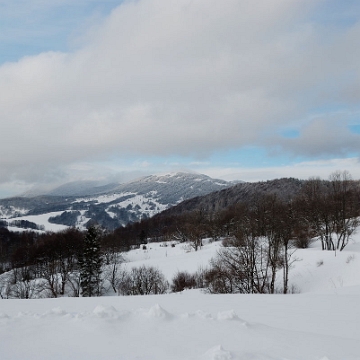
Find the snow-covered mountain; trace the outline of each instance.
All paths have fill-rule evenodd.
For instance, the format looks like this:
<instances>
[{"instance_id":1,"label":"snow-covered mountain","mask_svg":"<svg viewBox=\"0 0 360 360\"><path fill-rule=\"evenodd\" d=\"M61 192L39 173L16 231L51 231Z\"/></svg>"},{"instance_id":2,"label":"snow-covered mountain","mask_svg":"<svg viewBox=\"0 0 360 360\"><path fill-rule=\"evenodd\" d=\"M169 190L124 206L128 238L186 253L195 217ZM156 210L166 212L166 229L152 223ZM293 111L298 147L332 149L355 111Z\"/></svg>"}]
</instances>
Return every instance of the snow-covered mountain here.
<instances>
[{"instance_id":1,"label":"snow-covered mountain","mask_svg":"<svg viewBox=\"0 0 360 360\"><path fill-rule=\"evenodd\" d=\"M103 185L93 182L77 182L66 184L38 196L22 196L0 200L0 218L7 222L10 228L14 226L16 227L58 231L69 226L75 226L84 227L90 221L96 221L110 230L144 218L150 217L184 200L203 195L229 187L236 183L212 178L205 175L181 172L168 174L147 176L124 184L109 184Z\"/></svg>"}]
</instances>

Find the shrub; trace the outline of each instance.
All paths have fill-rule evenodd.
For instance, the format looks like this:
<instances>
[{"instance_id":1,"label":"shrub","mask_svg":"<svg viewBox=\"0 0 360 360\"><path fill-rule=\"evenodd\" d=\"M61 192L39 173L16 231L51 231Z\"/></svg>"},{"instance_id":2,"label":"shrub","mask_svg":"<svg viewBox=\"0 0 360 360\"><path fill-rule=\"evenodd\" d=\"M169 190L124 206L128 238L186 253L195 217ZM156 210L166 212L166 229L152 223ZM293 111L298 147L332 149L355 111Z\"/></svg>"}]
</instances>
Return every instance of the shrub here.
<instances>
[{"instance_id":1,"label":"shrub","mask_svg":"<svg viewBox=\"0 0 360 360\"><path fill-rule=\"evenodd\" d=\"M310 247L310 246L313 241L314 240L306 236L299 236L297 237L296 237L293 244L294 246L295 247L299 249L305 249Z\"/></svg>"},{"instance_id":2,"label":"shrub","mask_svg":"<svg viewBox=\"0 0 360 360\"><path fill-rule=\"evenodd\" d=\"M130 272L123 271L121 275L121 279L119 280L118 291L119 295L142 295L159 294L163 294L167 292L169 285L164 276L162 272L158 269L154 267L148 267L144 265L136 268L132 268Z\"/></svg>"},{"instance_id":3,"label":"shrub","mask_svg":"<svg viewBox=\"0 0 360 360\"><path fill-rule=\"evenodd\" d=\"M222 246L225 247L230 247L234 246L234 239L227 237L223 239L222 242Z\"/></svg>"},{"instance_id":4,"label":"shrub","mask_svg":"<svg viewBox=\"0 0 360 360\"><path fill-rule=\"evenodd\" d=\"M196 288L196 280L195 275L193 275L185 271L179 271L177 273L172 280L171 291L174 292L180 292L186 289Z\"/></svg>"},{"instance_id":5,"label":"shrub","mask_svg":"<svg viewBox=\"0 0 360 360\"><path fill-rule=\"evenodd\" d=\"M206 287L206 282L205 278L208 271L206 268L200 267L199 267L194 276L195 276L195 279L196 283L195 288L201 288L201 289Z\"/></svg>"},{"instance_id":6,"label":"shrub","mask_svg":"<svg viewBox=\"0 0 360 360\"><path fill-rule=\"evenodd\" d=\"M205 272L204 276L206 287L207 292L214 294L233 293L234 291L234 282L235 280L232 275L224 265L224 263L218 258L211 260L210 264L211 266L209 270Z\"/></svg>"}]
</instances>

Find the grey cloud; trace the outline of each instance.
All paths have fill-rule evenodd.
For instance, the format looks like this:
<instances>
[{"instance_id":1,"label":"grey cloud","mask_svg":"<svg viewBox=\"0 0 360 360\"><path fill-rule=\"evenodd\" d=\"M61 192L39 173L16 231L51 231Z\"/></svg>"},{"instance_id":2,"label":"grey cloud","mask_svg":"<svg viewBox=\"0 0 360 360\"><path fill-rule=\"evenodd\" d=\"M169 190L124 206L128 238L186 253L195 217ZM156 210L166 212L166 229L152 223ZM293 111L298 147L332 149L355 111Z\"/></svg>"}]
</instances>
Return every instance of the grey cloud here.
<instances>
[{"instance_id":1,"label":"grey cloud","mask_svg":"<svg viewBox=\"0 0 360 360\"><path fill-rule=\"evenodd\" d=\"M269 148L273 147L272 151L279 152L287 152L294 155L304 155L311 158L321 156L329 158L333 156L345 156L350 153L360 153L360 134L351 133L344 123L341 116L330 116L317 118L303 126L298 138L283 138L279 136L267 140L267 144Z\"/></svg>"},{"instance_id":2,"label":"grey cloud","mask_svg":"<svg viewBox=\"0 0 360 360\"><path fill-rule=\"evenodd\" d=\"M256 144L265 139L271 148L276 130L291 121L297 123L318 106L327 106L334 98L340 103L352 102L357 95L357 78L360 74L359 64L355 60L358 50L352 45L359 38L360 32L356 24L351 30L325 33L320 25L312 24L308 19L317 1L293 0L226 1L210 0L142 0L124 2L95 31L91 31L80 48L72 53L45 53L0 66L0 110L1 116L0 151L8 155L0 160L0 166L6 169L5 179L14 174L32 177L33 168L39 172L77 162L105 158L109 155L128 156L167 155L204 156L214 150ZM319 142L311 148L311 154L320 154L327 151L327 142ZM285 145L295 152L304 153L303 145ZM338 137L337 149L344 148L346 137ZM312 143L311 136L305 134L308 143ZM354 73L353 78L345 77L349 73Z\"/></svg>"}]
</instances>

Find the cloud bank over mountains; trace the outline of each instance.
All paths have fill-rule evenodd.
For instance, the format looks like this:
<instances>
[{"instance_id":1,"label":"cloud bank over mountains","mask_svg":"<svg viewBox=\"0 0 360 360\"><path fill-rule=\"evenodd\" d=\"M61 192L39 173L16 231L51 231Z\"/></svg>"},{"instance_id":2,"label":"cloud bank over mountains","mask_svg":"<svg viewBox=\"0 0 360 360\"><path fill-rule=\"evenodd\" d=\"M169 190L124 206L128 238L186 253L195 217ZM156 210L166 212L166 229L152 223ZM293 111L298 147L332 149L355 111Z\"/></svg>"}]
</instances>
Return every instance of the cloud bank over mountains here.
<instances>
[{"instance_id":1,"label":"cloud bank over mountains","mask_svg":"<svg viewBox=\"0 0 360 360\"><path fill-rule=\"evenodd\" d=\"M271 153L286 152L296 157L317 158L359 156L359 134L354 130L359 123L360 69L360 35L359 8L351 18L344 13L356 5L348 1L341 12L320 0L259 0L255 1L181 0L140 0L123 2L107 17L90 28L76 48L70 52L45 52L0 65L0 98L1 128L0 137L1 165L0 182L22 181L35 182L42 177L60 178L78 163L100 162L111 158L180 156L203 160L214 152L250 146L263 147Z\"/></svg>"}]
</instances>

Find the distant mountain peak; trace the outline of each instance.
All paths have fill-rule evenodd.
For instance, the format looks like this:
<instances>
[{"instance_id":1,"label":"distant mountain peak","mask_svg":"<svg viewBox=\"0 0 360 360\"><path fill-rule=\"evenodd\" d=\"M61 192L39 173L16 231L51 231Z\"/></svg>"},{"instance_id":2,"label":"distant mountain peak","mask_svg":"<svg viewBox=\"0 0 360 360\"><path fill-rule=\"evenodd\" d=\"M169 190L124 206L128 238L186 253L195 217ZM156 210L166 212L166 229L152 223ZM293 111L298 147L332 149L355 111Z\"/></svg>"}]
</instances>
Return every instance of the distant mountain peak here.
<instances>
[{"instance_id":1,"label":"distant mountain peak","mask_svg":"<svg viewBox=\"0 0 360 360\"><path fill-rule=\"evenodd\" d=\"M233 183L218 179L213 179L206 175L182 171L158 175L148 175L123 184L113 183L103 185L94 181L77 181L61 185L40 196L10 198L0 200L0 218L9 219L15 217L33 222L40 221L39 225L44 225L46 230L54 230L52 224L85 227L89 221L95 221L107 228L112 229L156 214L187 199L201 196L233 186ZM51 218L51 224L47 220Z\"/></svg>"}]
</instances>

